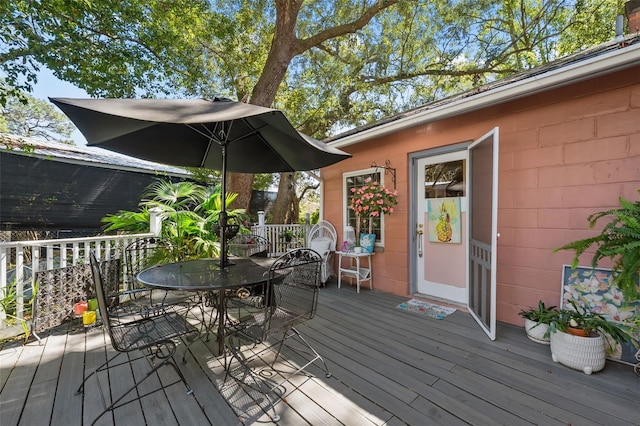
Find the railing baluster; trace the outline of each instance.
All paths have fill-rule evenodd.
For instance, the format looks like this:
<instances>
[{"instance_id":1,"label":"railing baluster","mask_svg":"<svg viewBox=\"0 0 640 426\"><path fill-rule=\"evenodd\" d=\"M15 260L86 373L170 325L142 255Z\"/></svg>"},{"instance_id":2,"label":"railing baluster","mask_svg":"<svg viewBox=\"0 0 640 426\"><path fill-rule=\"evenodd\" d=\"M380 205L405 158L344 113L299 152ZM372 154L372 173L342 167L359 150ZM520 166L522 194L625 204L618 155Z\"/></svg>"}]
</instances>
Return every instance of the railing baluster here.
<instances>
[{"instance_id":1,"label":"railing baluster","mask_svg":"<svg viewBox=\"0 0 640 426\"><path fill-rule=\"evenodd\" d=\"M11 242L0 242L0 297L6 297L10 290L15 290L15 311L7 312L0 308L0 329L6 329L8 320L12 322L17 318L19 322L24 319L24 312L25 306L24 295L25 287L30 283L32 289L35 289L35 276L37 271L44 269L54 269L88 263L89 253L92 247L96 249L98 256L103 259L112 259L122 254L122 247L138 238L151 236L150 233L126 235L60 239ZM22 327L17 327L2 333L6 336L22 334ZM45 258L41 259L41 249Z\"/></svg>"}]
</instances>

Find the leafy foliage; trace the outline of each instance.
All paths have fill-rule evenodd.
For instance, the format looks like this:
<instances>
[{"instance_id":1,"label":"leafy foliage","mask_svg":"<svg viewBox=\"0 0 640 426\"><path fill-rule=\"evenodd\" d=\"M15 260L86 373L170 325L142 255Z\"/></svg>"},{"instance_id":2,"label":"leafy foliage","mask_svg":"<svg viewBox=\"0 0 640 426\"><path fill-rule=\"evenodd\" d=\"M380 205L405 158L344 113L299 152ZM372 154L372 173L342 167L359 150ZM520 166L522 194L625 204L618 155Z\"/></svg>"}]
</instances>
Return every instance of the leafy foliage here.
<instances>
[{"instance_id":1,"label":"leafy foliage","mask_svg":"<svg viewBox=\"0 0 640 426\"><path fill-rule=\"evenodd\" d=\"M549 323L549 334L558 331L568 332L569 327L577 328L585 331L588 337L598 332L607 334L616 341L623 343L629 341L630 337L624 326L608 320L600 314L591 310L587 307L579 305L575 301L570 300L571 307L558 310Z\"/></svg>"},{"instance_id":2,"label":"leafy foliage","mask_svg":"<svg viewBox=\"0 0 640 426\"><path fill-rule=\"evenodd\" d=\"M395 204L397 206L397 191L392 191L369 177L364 180L364 185L351 188L352 195L350 198L349 208L353 210L357 216L370 216L377 217L385 214L389 214L393 213Z\"/></svg>"},{"instance_id":3,"label":"leafy foliage","mask_svg":"<svg viewBox=\"0 0 640 426\"><path fill-rule=\"evenodd\" d=\"M123 97L146 96L226 96L255 104L282 109L298 129L320 139L532 67L568 53L612 38L610 10L620 11L620 0L546 0L471 1L333 0L286 1L282 0L163 0L41 1L10 0L0 3L0 27L7 29L0 34L0 71L6 80L0 82L0 104L4 104L7 94L16 88L29 91L42 64L50 68L57 77L80 86L93 96ZM239 192L244 208L249 204L251 185L239 178L232 181L231 191ZM290 208L283 206L274 220L282 221ZM295 196L278 197L278 203L294 203ZM281 179L282 191L291 190L286 179Z\"/></svg>"},{"instance_id":4,"label":"leafy foliage","mask_svg":"<svg viewBox=\"0 0 640 426\"><path fill-rule=\"evenodd\" d=\"M69 144L74 144L70 137L75 128L65 115L60 112L50 103L25 95L24 99L20 99L16 97L10 97L4 107L0 105L0 131L28 137L37 137Z\"/></svg>"},{"instance_id":5,"label":"leafy foliage","mask_svg":"<svg viewBox=\"0 0 640 426\"><path fill-rule=\"evenodd\" d=\"M219 253L219 237L214 230L215 226L218 222L222 206L222 199L219 187L207 187L190 182L181 182L173 183L162 180L158 180L149 187L144 199L140 203L141 210L137 212L124 211L105 217L102 221L108 224L104 231L125 231L137 233L149 232L149 212L154 209L159 215L163 223L161 237L169 241L177 251L177 260L206 257L217 257ZM244 210L232 210L227 213L241 221L245 218ZM234 200L236 194L227 194L225 202L227 206Z\"/></svg>"},{"instance_id":6,"label":"leafy foliage","mask_svg":"<svg viewBox=\"0 0 640 426\"><path fill-rule=\"evenodd\" d=\"M205 54L204 35L211 39L231 29L223 15L215 14L205 0L187 0L165 1L161 0L129 1L110 0L34 1L9 0L0 6L0 25L7 30L0 35L0 62L7 86L28 91L35 80L40 64L48 66L58 78L75 83L94 96L129 97L156 94L170 95L197 86L192 82L206 80L202 73L211 57Z\"/></svg>"},{"instance_id":7,"label":"leafy foliage","mask_svg":"<svg viewBox=\"0 0 640 426\"><path fill-rule=\"evenodd\" d=\"M633 203L620 197L620 208L594 213L588 217L589 227L593 228L601 218L611 219L597 236L574 241L554 250L554 252L562 250L572 250L576 253L572 261L572 269L579 265L579 257L592 246L596 247L591 263L595 269L599 261L607 257L614 261L612 272L615 277L617 286L621 289L628 300L635 300L640 296L638 284L638 275L640 271L640 201Z\"/></svg>"},{"instance_id":8,"label":"leafy foliage","mask_svg":"<svg viewBox=\"0 0 640 426\"><path fill-rule=\"evenodd\" d=\"M530 307L530 308L521 310L518 314L522 317L538 323L548 324L555 318L558 313L558 310L556 306L547 307L544 302L540 300L537 307Z\"/></svg>"}]
</instances>

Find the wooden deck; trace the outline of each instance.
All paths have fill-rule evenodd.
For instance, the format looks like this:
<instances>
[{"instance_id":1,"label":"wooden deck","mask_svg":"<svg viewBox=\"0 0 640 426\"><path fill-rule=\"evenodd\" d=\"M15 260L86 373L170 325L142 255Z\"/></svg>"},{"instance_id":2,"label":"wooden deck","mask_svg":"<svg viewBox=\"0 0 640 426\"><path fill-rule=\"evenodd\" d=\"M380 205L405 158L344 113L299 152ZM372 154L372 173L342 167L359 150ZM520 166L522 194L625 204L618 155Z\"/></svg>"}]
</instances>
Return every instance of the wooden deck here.
<instances>
[{"instance_id":1,"label":"wooden deck","mask_svg":"<svg viewBox=\"0 0 640 426\"><path fill-rule=\"evenodd\" d=\"M422 317L396 308L406 298L366 289L357 294L354 287L344 286L339 290L334 283L321 291L317 316L299 329L326 360L334 376L327 379L315 365L310 369L315 378L298 377L282 391L284 396L276 405L283 425L397 425L460 424L483 425L640 425L640 379L628 365L608 361L603 371L590 376L552 363L549 348L529 341L520 327L501 324L496 342L489 341L467 313L458 311L442 320ZM34 341L24 346L19 342L6 342L0 350L0 424L4 426L19 425L89 425L101 408L98 380L90 379L84 396L73 394L86 373L96 367L111 350L100 328L86 331L73 324L49 335L41 347ZM110 425L225 425L269 423L270 419L243 390L230 381L223 389L226 400L217 389L225 374L220 361L212 355L213 342L198 341L189 348L187 364L178 364L195 392L193 397L187 396L183 385L179 383L105 415L97 424ZM145 364L113 368L99 380L104 389L117 394ZM150 381L173 379L178 376L167 367ZM285 358L297 363L295 355L287 351Z\"/></svg>"}]
</instances>

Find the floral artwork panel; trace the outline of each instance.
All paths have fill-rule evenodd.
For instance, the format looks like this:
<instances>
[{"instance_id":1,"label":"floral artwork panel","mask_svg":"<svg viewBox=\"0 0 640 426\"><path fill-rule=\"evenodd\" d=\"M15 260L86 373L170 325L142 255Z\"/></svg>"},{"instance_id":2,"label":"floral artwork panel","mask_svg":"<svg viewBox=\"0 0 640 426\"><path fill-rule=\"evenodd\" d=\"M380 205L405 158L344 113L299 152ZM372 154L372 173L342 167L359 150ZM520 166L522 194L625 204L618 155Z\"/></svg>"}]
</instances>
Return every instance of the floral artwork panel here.
<instances>
[{"instance_id":1,"label":"floral artwork panel","mask_svg":"<svg viewBox=\"0 0 640 426\"><path fill-rule=\"evenodd\" d=\"M599 313L611 321L624 324L628 324L640 315L640 299L628 301L624 297L622 292L615 283L610 269L585 267L579 267L572 269L570 265L564 265L563 270L561 307L570 307L569 300L573 300L580 305L587 306L595 312ZM612 345L607 345L607 357L613 360L631 364L637 363L635 355L640 347L640 331L636 330L631 336L631 341L621 345L614 341Z\"/></svg>"},{"instance_id":2,"label":"floral artwork panel","mask_svg":"<svg viewBox=\"0 0 640 426\"><path fill-rule=\"evenodd\" d=\"M461 214L461 201L460 197L450 197L448 198L436 198L427 200L428 212L428 236L430 242L443 243L461 243L461 223L462 219Z\"/></svg>"}]
</instances>

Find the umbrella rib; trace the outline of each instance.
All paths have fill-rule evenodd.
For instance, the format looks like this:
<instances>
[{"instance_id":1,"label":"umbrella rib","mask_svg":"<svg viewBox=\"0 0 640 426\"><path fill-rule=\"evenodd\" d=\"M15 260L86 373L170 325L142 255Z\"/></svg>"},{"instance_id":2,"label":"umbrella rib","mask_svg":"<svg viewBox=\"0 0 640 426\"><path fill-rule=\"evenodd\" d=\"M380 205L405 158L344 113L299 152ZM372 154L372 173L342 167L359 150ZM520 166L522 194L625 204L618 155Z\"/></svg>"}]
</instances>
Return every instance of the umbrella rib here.
<instances>
[{"instance_id":1,"label":"umbrella rib","mask_svg":"<svg viewBox=\"0 0 640 426\"><path fill-rule=\"evenodd\" d=\"M206 137L209 141L203 157L201 163L200 167L204 167L204 163L208 157L211 147L212 140L214 141L224 148L228 143L228 139L234 120L229 120L231 121L216 122L213 130L209 130L203 122L201 125L206 131L201 130L195 126L190 124L186 124L186 126L202 136ZM219 124L222 128L219 136L216 131ZM224 128L225 123L229 123L226 131Z\"/></svg>"}]
</instances>

